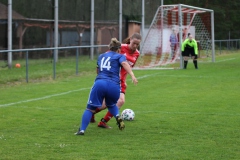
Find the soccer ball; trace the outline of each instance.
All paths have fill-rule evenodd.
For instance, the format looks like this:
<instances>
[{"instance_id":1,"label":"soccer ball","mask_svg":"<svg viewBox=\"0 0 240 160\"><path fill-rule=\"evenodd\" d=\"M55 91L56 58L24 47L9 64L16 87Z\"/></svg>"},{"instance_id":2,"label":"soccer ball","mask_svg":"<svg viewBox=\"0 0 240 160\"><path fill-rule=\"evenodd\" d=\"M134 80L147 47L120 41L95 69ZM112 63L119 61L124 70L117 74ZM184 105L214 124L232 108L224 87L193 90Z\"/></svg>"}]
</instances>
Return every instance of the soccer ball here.
<instances>
[{"instance_id":1,"label":"soccer ball","mask_svg":"<svg viewBox=\"0 0 240 160\"><path fill-rule=\"evenodd\" d=\"M20 68L21 66L18 62L15 66L16 68Z\"/></svg>"},{"instance_id":2,"label":"soccer ball","mask_svg":"<svg viewBox=\"0 0 240 160\"><path fill-rule=\"evenodd\" d=\"M134 120L135 114L133 110L129 109L124 109L126 110L123 110L121 114L121 118L124 120L130 121Z\"/></svg>"}]
</instances>

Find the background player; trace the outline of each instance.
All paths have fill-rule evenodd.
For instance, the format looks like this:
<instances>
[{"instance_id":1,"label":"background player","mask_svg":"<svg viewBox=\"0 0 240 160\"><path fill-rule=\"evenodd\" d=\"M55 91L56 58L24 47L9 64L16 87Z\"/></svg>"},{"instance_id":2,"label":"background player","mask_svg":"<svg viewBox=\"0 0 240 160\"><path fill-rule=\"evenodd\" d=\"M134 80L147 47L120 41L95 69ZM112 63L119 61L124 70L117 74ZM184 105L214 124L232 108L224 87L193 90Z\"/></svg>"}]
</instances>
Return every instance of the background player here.
<instances>
[{"instance_id":1,"label":"background player","mask_svg":"<svg viewBox=\"0 0 240 160\"><path fill-rule=\"evenodd\" d=\"M173 61L174 58L176 53L178 46L177 48L178 44L178 40L177 36L176 31L177 30L173 29L169 39L170 43L171 51L171 55Z\"/></svg>"},{"instance_id":2,"label":"background player","mask_svg":"<svg viewBox=\"0 0 240 160\"><path fill-rule=\"evenodd\" d=\"M76 135L83 135L89 123L93 113L95 112L96 108L101 107L105 98L105 103L109 111L116 119L118 126L120 130L124 129L125 125L119 115L119 110L116 104L119 98L120 94L120 74L119 74L121 66L124 68L127 73L131 75L132 80L135 85L138 82L134 75L131 68L126 60L125 56L119 53L121 49L121 44L116 38L112 38L109 47L110 51L100 55L97 62L98 70L98 74L96 78L93 86L91 90L87 104L87 107L82 116L82 122L80 127Z\"/></svg>"},{"instance_id":3,"label":"background player","mask_svg":"<svg viewBox=\"0 0 240 160\"><path fill-rule=\"evenodd\" d=\"M195 68L196 69L198 69L197 61L198 55L198 46L196 40L194 39L193 38L191 34L190 33L188 37L182 44L182 55L184 59L184 69L188 68L187 67L189 55L190 56L192 57Z\"/></svg>"}]
</instances>

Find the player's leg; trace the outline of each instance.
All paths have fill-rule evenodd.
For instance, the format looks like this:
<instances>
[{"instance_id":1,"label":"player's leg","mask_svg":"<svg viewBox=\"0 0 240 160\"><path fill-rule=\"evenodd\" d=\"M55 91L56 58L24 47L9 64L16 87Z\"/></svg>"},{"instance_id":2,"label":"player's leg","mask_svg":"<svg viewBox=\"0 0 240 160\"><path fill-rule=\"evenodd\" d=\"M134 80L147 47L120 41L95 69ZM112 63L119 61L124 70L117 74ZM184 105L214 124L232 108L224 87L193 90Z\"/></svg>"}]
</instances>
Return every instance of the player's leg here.
<instances>
[{"instance_id":1,"label":"player's leg","mask_svg":"<svg viewBox=\"0 0 240 160\"><path fill-rule=\"evenodd\" d=\"M120 99L119 94L120 94L119 92L120 88L119 85L115 85L111 86L111 91L109 92L108 93L105 99L106 104L108 109L111 114L112 115L116 118L117 124L120 130L123 130L125 127L125 125L122 119L121 119L118 106L116 106L116 104L119 100Z\"/></svg>"},{"instance_id":2,"label":"player's leg","mask_svg":"<svg viewBox=\"0 0 240 160\"><path fill-rule=\"evenodd\" d=\"M99 123L98 122L98 127L107 128L112 128L106 124L113 116L109 110L104 117L104 119L103 117ZM124 105L125 101L125 95L124 93L120 93L120 96L118 100L116 105L119 109Z\"/></svg>"},{"instance_id":3,"label":"player's leg","mask_svg":"<svg viewBox=\"0 0 240 160\"><path fill-rule=\"evenodd\" d=\"M90 92L88 102L87 107L82 116L82 120L81 124L77 133L74 134L79 135L84 135L84 133L87 127L90 122L91 118L93 114L97 108L102 106L104 95L106 91L107 87L107 82L99 80L97 81L96 81Z\"/></svg>"},{"instance_id":4,"label":"player's leg","mask_svg":"<svg viewBox=\"0 0 240 160\"><path fill-rule=\"evenodd\" d=\"M88 126L90 122L91 117L94 111L94 108L92 106L88 105L86 110L84 112L82 116L81 126L79 128L78 132L74 134L79 135L84 135L84 133ZM88 109L91 108L93 109Z\"/></svg>"},{"instance_id":5,"label":"player's leg","mask_svg":"<svg viewBox=\"0 0 240 160\"><path fill-rule=\"evenodd\" d=\"M177 44L174 44L173 49L172 60L174 60L177 54L176 51L177 53Z\"/></svg>"},{"instance_id":6,"label":"player's leg","mask_svg":"<svg viewBox=\"0 0 240 160\"><path fill-rule=\"evenodd\" d=\"M198 55L196 55L192 56L192 57L195 68L196 69L198 69L198 65L197 61Z\"/></svg>"},{"instance_id":7,"label":"player's leg","mask_svg":"<svg viewBox=\"0 0 240 160\"><path fill-rule=\"evenodd\" d=\"M170 48L171 46L171 57L173 60L174 54L174 44L171 44Z\"/></svg>"},{"instance_id":8,"label":"player's leg","mask_svg":"<svg viewBox=\"0 0 240 160\"><path fill-rule=\"evenodd\" d=\"M102 106L101 107L96 109L95 112L94 114L93 112L92 118L91 116L91 121L89 122L94 123L96 122L95 118L95 114L96 114L99 112L100 112L108 107L106 106L105 101L104 99Z\"/></svg>"},{"instance_id":9,"label":"player's leg","mask_svg":"<svg viewBox=\"0 0 240 160\"><path fill-rule=\"evenodd\" d=\"M109 112L113 115L114 115L115 119L116 117L117 124L120 130L123 130L125 127L125 125L123 121L120 116L119 112L119 108L115 105L115 106L108 107Z\"/></svg>"},{"instance_id":10,"label":"player's leg","mask_svg":"<svg viewBox=\"0 0 240 160\"><path fill-rule=\"evenodd\" d=\"M187 69L188 59L189 53L187 48L185 48L185 49L182 53L183 58L184 62L184 66L183 69Z\"/></svg>"},{"instance_id":11,"label":"player's leg","mask_svg":"<svg viewBox=\"0 0 240 160\"><path fill-rule=\"evenodd\" d=\"M184 56L184 69L187 69L188 60L188 56Z\"/></svg>"}]
</instances>

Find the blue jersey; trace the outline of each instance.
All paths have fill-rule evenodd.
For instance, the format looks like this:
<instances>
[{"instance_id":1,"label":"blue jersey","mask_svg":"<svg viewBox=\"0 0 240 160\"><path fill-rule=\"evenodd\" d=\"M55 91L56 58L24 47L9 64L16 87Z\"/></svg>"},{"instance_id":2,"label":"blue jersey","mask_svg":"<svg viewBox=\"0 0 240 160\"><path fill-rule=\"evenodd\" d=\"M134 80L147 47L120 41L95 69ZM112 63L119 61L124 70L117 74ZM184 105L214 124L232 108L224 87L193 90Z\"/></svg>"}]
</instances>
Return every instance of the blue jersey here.
<instances>
[{"instance_id":1,"label":"blue jersey","mask_svg":"<svg viewBox=\"0 0 240 160\"><path fill-rule=\"evenodd\" d=\"M125 61L126 61L126 57L123 55L115 52L109 51L108 52L101 54L98 58L97 64L98 68L98 74L96 78L96 80L101 79L105 79L110 80L119 84L120 82L120 73L121 63Z\"/></svg>"},{"instance_id":2,"label":"blue jersey","mask_svg":"<svg viewBox=\"0 0 240 160\"><path fill-rule=\"evenodd\" d=\"M114 106L117 102L119 98L120 94L120 74L121 63L125 61L126 61L126 56L115 52L110 51L100 55L97 62L98 68L98 74L95 80L95 82L91 90L88 101L88 108L94 110L95 107L101 107L102 105L103 100L105 97L105 102L108 107Z\"/></svg>"}]
</instances>

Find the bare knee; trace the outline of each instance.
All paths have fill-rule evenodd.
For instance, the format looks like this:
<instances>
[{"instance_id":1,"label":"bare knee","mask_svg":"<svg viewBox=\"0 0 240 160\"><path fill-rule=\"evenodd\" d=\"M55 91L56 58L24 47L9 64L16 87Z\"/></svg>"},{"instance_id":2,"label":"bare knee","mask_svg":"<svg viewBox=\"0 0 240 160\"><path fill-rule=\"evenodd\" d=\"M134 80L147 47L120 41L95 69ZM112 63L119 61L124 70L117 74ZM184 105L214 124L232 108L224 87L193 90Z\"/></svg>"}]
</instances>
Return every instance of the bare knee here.
<instances>
[{"instance_id":1,"label":"bare knee","mask_svg":"<svg viewBox=\"0 0 240 160\"><path fill-rule=\"evenodd\" d=\"M103 101L103 103L101 107L99 109L100 111L106 109L107 107L105 101Z\"/></svg>"},{"instance_id":2,"label":"bare knee","mask_svg":"<svg viewBox=\"0 0 240 160\"><path fill-rule=\"evenodd\" d=\"M120 98L117 103L118 108L120 108L124 105L125 101L125 99L124 98Z\"/></svg>"}]
</instances>

